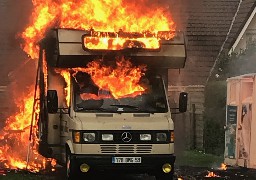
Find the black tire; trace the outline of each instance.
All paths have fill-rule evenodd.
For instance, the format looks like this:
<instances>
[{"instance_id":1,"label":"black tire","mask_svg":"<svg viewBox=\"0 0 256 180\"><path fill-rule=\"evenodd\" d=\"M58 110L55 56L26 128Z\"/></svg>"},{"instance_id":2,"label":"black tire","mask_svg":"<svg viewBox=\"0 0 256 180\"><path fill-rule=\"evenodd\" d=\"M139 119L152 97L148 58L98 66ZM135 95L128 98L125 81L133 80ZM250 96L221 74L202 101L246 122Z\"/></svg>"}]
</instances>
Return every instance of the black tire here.
<instances>
[{"instance_id":1,"label":"black tire","mask_svg":"<svg viewBox=\"0 0 256 180\"><path fill-rule=\"evenodd\" d=\"M65 167L66 171L65 170L66 174L66 179L69 180L73 180L77 179L77 176L75 170L75 165L72 161L72 155L70 150L67 146L66 149L66 163Z\"/></svg>"},{"instance_id":2,"label":"black tire","mask_svg":"<svg viewBox=\"0 0 256 180\"><path fill-rule=\"evenodd\" d=\"M156 180L173 180L173 173L170 173L166 174L162 173L160 174L156 174L155 177Z\"/></svg>"}]
</instances>

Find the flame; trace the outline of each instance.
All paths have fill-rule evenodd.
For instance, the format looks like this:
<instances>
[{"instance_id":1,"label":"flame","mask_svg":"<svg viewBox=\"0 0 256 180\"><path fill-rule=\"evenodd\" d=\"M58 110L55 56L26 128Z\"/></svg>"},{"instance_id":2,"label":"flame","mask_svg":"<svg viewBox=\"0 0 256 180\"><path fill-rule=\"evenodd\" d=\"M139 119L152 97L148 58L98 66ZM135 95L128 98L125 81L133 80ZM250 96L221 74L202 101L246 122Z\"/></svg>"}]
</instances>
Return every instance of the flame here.
<instances>
[{"instance_id":1,"label":"flame","mask_svg":"<svg viewBox=\"0 0 256 180\"><path fill-rule=\"evenodd\" d=\"M65 98L66 107L69 107L70 103L70 90L71 92L70 85L70 73L68 69L60 69L56 68L54 69L56 73L58 73L62 76L65 81L66 85L64 88L64 92Z\"/></svg>"},{"instance_id":2,"label":"flame","mask_svg":"<svg viewBox=\"0 0 256 180\"><path fill-rule=\"evenodd\" d=\"M88 63L87 68L73 68L72 70L76 72L81 71L90 74L93 81L99 88L105 90L109 90L113 96L114 98L129 97L133 97L145 91L143 87L138 84L140 79L144 74L145 69L147 68L144 66L134 67L131 63L131 62L127 60L126 61L124 57L120 57L122 58L117 59L115 67L114 67L103 65L103 63L101 60L95 61Z\"/></svg>"},{"instance_id":3,"label":"flame","mask_svg":"<svg viewBox=\"0 0 256 180\"><path fill-rule=\"evenodd\" d=\"M66 87L64 88L64 92L66 99L66 106L69 107L70 103L70 72L67 70L61 70L60 73L64 79L66 83Z\"/></svg>"},{"instance_id":4,"label":"flame","mask_svg":"<svg viewBox=\"0 0 256 180\"><path fill-rule=\"evenodd\" d=\"M227 165L223 163L222 163L220 168L218 169L223 170L227 170Z\"/></svg>"},{"instance_id":5,"label":"flame","mask_svg":"<svg viewBox=\"0 0 256 180\"><path fill-rule=\"evenodd\" d=\"M209 174L204 177L219 177L221 176L217 175L213 172L208 172L208 173Z\"/></svg>"},{"instance_id":6,"label":"flame","mask_svg":"<svg viewBox=\"0 0 256 180\"><path fill-rule=\"evenodd\" d=\"M48 83L47 84L48 74L48 70L46 58L45 49L43 52L43 62L42 60L43 66L42 64L44 79L44 83L45 93L44 91L45 97L47 95Z\"/></svg>"},{"instance_id":7,"label":"flame","mask_svg":"<svg viewBox=\"0 0 256 180\"><path fill-rule=\"evenodd\" d=\"M149 32L140 33L136 32L136 33L120 31L116 33L91 31L91 32L83 36L83 44L85 48L93 50L121 50L129 48L140 48L147 49L156 50L160 48L160 40L168 40L172 39L175 35L175 33L171 31L161 31L153 34ZM90 34L91 36L88 35Z\"/></svg>"},{"instance_id":8,"label":"flame","mask_svg":"<svg viewBox=\"0 0 256 180\"><path fill-rule=\"evenodd\" d=\"M31 18L31 22L19 36L23 39L22 49L33 59L37 59L39 50L38 44L43 38L50 28L69 28L87 30L92 28L101 31L109 31L116 32L121 29L127 32L144 32L149 31L155 33L159 31L175 31L175 25L173 21L166 5L159 6L158 2L154 3L149 0L133 0L129 1L119 0L57 0L31 0L34 7ZM32 85L27 95L18 95L16 101L19 111L6 120L6 125L0 133L0 162L7 168L26 168L32 171L38 171L46 167L46 161L52 161L53 166L56 162L50 159L46 159L39 155L35 148L38 144L38 139L36 134L38 130L35 121L32 125L33 133L33 141L28 142L32 116L34 96L33 95L34 90ZM131 68L130 62L118 61L116 69L103 66L96 62L92 62L87 69L88 73L92 76L94 82L101 88L106 88L110 90L116 98L145 90L137 84L143 72L141 67ZM32 157L28 165L25 158L30 147L32 147L30 157ZM66 82L68 82L69 77L66 72L61 72ZM69 84L67 83L67 106L69 103ZM37 115L39 110L38 105L35 114ZM102 71L94 71L100 67Z\"/></svg>"},{"instance_id":9,"label":"flame","mask_svg":"<svg viewBox=\"0 0 256 180\"><path fill-rule=\"evenodd\" d=\"M45 169L45 161L51 161L50 159L46 159L39 155L35 147L38 145L38 141L35 129L36 129L36 122L34 122L32 126L34 130L32 135L33 141L29 142L30 130L31 121L34 101L34 91L32 86L29 91L30 93L26 95L21 95L16 99L15 103L19 109L17 113L7 118L5 127L0 131L0 162L3 166L7 168L17 169L27 169L31 171L37 172L41 169ZM28 147L32 147L30 151L30 161L28 165L26 159L28 151ZM38 106L35 110L35 114L39 112Z\"/></svg>"},{"instance_id":10,"label":"flame","mask_svg":"<svg viewBox=\"0 0 256 180\"><path fill-rule=\"evenodd\" d=\"M100 97L94 94L88 93L83 93L81 94L80 95L81 99L84 100L88 100L92 99L95 100L99 100L103 98L101 97Z\"/></svg>"},{"instance_id":11,"label":"flame","mask_svg":"<svg viewBox=\"0 0 256 180\"><path fill-rule=\"evenodd\" d=\"M174 24L170 16L164 7L160 7L157 3L151 3L147 0L126 1L122 0L110 0L106 1L102 0L81 0L78 2L70 2L67 0L62 0L62 3L60 9L62 11L61 16L61 20L60 27L80 29L88 29L92 27L101 31L117 31L120 29L131 32L153 31L158 30L169 30ZM154 7L154 11L150 8Z\"/></svg>"},{"instance_id":12,"label":"flame","mask_svg":"<svg viewBox=\"0 0 256 180\"><path fill-rule=\"evenodd\" d=\"M116 37L118 38L100 37L85 37L84 42L84 47L89 49L98 50L122 50L126 48L135 48L154 49L158 49L160 48L160 44L158 39L154 38L131 38L133 39L126 38L122 38Z\"/></svg>"},{"instance_id":13,"label":"flame","mask_svg":"<svg viewBox=\"0 0 256 180\"><path fill-rule=\"evenodd\" d=\"M65 70L61 69L55 69L56 72L62 75L66 83L65 91L66 105L69 108L70 100L70 71L72 71L74 76L78 71L85 72L91 75L91 77L95 85L99 87L102 90L106 90L111 92L111 96L107 94L98 95L87 93L83 93L79 96L84 100L92 99L97 100L105 98L109 98L113 96L115 99L126 97L134 97L143 93L146 90L138 84L141 77L145 74L146 66L142 66L136 67L131 64L131 62L123 57L117 57L117 59L115 67L104 65L102 60L96 60L91 62L87 64L87 68L74 68Z\"/></svg>"},{"instance_id":14,"label":"flame","mask_svg":"<svg viewBox=\"0 0 256 180\"><path fill-rule=\"evenodd\" d=\"M72 0L74 1L66 0L60 0L56 1L50 0L32 0L34 8L31 19L32 23L25 29L21 36L25 41L23 47L24 51L32 58L38 58L38 48L37 44L45 35L48 29L53 28L70 28L75 29L88 30L92 28L98 31L118 32L120 30L127 32L141 32L143 33L148 32L156 33L159 31L175 31L175 25L173 21L167 4L156 2L149 0L133 0L129 1L121 0Z\"/></svg>"},{"instance_id":15,"label":"flame","mask_svg":"<svg viewBox=\"0 0 256 180\"><path fill-rule=\"evenodd\" d=\"M38 58L38 54L39 48L37 44L44 36L47 29L51 26L53 26L53 22L56 17L55 16L55 9L51 9L51 4L55 4L53 2L40 0L32 0L34 7L32 14L32 22L30 26L28 26L20 36L25 40L25 42L22 48L32 59L37 58Z\"/></svg>"}]
</instances>

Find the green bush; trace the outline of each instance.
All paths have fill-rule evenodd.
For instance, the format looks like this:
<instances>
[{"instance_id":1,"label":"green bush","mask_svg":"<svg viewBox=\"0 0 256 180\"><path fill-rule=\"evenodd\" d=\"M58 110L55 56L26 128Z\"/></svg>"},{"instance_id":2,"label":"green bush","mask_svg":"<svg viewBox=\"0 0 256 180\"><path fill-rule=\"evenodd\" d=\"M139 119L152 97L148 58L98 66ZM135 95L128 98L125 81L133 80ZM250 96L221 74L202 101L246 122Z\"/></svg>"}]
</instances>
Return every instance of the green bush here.
<instances>
[{"instance_id":1,"label":"green bush","mask_svg":"<svg viewBox=\"0 0 256 180\"><path fill-rule=\"evenodd\" d=\"M224 127L226 120L226 81L212 81L214 82L209 82L205 90L205 101L204 122L205 122L204 127L204 148L206 153L209 153L217 155L221 155L224 153L225 141L225 134Z\"/></svg>"},{"instance_id":2,"label":"green bush","mask_svg":"<svg viewBox=\"0 0 256 180\"><path fill-rule=\"evenodd\" d=\"M224 151L225 143L225 132L223 126L220 125L220 123L213 120L207 120L205 123L204 142L204 146L206 154L207 153L218 155L223 155Z\"/></svg>"}]
</instances>

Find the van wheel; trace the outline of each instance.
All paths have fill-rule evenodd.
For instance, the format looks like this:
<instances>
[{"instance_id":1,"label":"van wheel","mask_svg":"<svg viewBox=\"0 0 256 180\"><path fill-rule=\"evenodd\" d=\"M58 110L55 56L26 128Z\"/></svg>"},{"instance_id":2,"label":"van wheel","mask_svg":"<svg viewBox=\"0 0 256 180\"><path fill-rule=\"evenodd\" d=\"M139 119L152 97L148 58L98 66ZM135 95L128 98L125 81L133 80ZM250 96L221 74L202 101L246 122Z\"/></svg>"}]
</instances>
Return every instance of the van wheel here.
<instances>
[{"instance_id":1,"label":"van wheel","mask_svg":"<svg viewBox=\"0 0 256 180\"><path fill-rule=\"evenodd\" d=\"M72 163L71 159L72 155L70 150L67 146L66 151L66 179L68 180L72 180L76 179L75 174L74 167L74 163Z\"/></svg>"},{"instance_id":2,"label":"van wheel","mask_svg":"<svg viewBox=\"0 0 256 180\"><path fill-rule=\"evenodd\" d=\"M156 180L173 180L173 173L166 174L160 173L162 174L156 174L155 177Z\"/></svg>"}]
</instances>

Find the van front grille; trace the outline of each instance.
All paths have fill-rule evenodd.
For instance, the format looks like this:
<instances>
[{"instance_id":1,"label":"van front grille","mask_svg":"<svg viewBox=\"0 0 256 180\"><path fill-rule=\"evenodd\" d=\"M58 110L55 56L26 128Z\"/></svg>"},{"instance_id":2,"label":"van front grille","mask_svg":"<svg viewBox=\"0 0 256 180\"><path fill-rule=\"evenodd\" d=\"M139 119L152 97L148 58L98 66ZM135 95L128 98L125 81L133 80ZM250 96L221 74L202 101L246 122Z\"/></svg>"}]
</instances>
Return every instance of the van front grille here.
<instances>
[{"instance_id":1,"label":"van front grille","mask_svg":"<svg viewBox=\"0 0 256 180\"><path fill-rule=\"evenodd\" d=\"M151 153L152 149L152 145L139 145L141 144L133 145L132 144L126 145L120 145L104 144L105 145L100 145L101 149L101 153L112 154L112 153L117 154L147 154Z\"/></svg>"}]
</instances>

